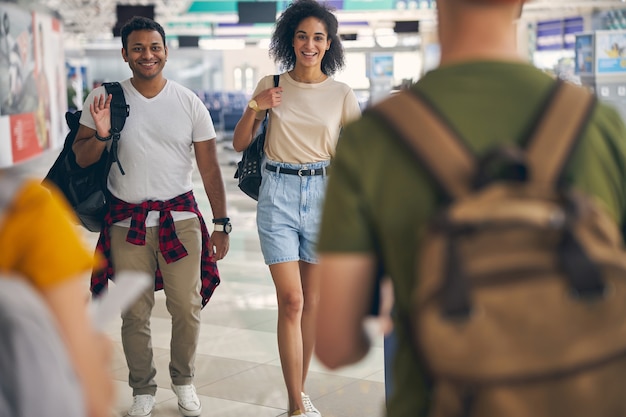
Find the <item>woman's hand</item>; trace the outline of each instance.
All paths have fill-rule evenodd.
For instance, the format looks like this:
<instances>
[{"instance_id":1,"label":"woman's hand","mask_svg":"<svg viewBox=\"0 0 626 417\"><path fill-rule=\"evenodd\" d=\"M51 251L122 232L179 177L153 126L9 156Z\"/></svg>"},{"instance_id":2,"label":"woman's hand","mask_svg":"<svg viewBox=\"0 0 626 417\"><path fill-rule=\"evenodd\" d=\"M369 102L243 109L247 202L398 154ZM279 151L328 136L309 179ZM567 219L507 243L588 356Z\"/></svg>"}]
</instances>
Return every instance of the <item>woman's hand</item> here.
<instances>
[{"instance_id":1,"label":"woman's hand","mask_svg":"<svg viewBox=\"0 0 626 417\"><path fill-rule=\"evenodd\" d=\"M281 104L282 92L282 86L273 87L263 91L254 98L254 99L261 110L265 110L279 106Z\"/></svg>"}]
</instances>

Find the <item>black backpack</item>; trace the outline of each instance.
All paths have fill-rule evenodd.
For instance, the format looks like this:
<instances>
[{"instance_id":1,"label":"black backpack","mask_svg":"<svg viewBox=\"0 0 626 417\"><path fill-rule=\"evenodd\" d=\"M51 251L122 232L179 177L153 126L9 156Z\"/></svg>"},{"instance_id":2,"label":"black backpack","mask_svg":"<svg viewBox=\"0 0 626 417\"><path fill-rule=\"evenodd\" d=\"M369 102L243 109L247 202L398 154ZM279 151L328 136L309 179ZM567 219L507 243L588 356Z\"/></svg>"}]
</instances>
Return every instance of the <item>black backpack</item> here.
<instances>
[{"instance_id":1,"label":"black backpack","mask_svg":"<svg viewBox=\"0 0 626 417\"><path fill-rule=\"evenodd\" d=\"M44 185L46 181L53 183L65 196L74 210L81 224L90 231L99 233L105 215L108 209L108 199L107 178L112 163L116 163L124 176L124 172L117 156L117 149L121 131L129 114L129 107L126 103L121 85L117 82L103 83L107 94L112 94L111 111L111 128L112 142L109 150L105 149L100 158L96 163L84 168L77 165L76 156L71 148L79 127L81 111L66 112L65 117L70 130L65 139L63 148L45 178Z\"/></svg>"}]
</instances>

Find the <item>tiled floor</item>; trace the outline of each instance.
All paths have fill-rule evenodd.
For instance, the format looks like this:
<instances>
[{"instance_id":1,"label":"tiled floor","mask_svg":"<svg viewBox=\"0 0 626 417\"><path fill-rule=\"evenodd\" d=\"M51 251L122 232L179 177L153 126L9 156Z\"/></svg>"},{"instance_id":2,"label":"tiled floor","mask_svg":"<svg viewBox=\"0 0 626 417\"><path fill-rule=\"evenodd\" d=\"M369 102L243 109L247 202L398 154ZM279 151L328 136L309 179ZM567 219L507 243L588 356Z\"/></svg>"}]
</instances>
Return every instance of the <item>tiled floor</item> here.
<instances>
[{"instance_id":1,"label":"tiled floor","mask_svg":"<svg viewBox=\"0 0 626 417\"><path fill-rule=\"evenodd\" d=\"M195 384L203 406L203 417L267 417L286 416L287 398L282 377L276 339L276 325L277 309L274 287L267 267L263 263L255 225L255 202L239 191L233 178L235 155L222 141L219 145L223 176L226 183L230 217L233 224L228 257L218 263L222 281L209 303L202 312L202 326L197 354ZM327 370L314 358L305 389L324 417L378 417L383 415L385 390L384 385L383 345L381 336L365 359L357 365L334 371ZM171 389L168 375L170 318L165 306L163 292L159 291L157 295L151 323L157 370L157 404L152 417L178 416L177 401ZM107 332L114 342L114 374L116 381L118 398L115 410L117 416L124 416L132 401L132 392L127 383L127 370L120 339L120 319L107 326ZM45 155L24 167L44 176L55 156ZM206 218L211 218L210 206L196 174L195 179L197 201ZM88 241L95 245L97 235L85 231Z\"/></svg>"}]
</instances>

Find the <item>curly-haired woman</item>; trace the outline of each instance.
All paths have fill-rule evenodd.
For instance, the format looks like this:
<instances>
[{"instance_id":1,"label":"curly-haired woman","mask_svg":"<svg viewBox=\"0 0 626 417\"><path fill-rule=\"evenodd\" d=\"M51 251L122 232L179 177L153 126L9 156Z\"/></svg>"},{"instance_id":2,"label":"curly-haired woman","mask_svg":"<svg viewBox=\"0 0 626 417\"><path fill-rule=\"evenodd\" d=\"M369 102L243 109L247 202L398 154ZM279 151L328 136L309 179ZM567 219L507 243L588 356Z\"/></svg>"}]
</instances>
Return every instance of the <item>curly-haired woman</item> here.
<instances>
[{"instance_id":1,"label":"curly-haired woman","mask_svg":"<svg viewBox=\"0 0 626 417\"><path fill-rule=\"evenodd\" d=\"M350 87L330 77L344 66L344 53L338 34L338 22L332 10L314 0L295 0L284 11L277 20L270 44L270 56L286 71L280 75L278 88L273 86L273 75L268 75L260 80L248 106L234 130L233 143L235 150L242 152L249 144L268 110L269 122L265 146L265 158L257 210L257 223L262 252L275 284L278 303L278 348L289 401L289 416L321 417L305 393L304 386L315 342L315 321L319 296L318 280L315 276L317 258L315 250L328 173L342 127L361 116L358 100Z\"/></svg>"}]
</instances>

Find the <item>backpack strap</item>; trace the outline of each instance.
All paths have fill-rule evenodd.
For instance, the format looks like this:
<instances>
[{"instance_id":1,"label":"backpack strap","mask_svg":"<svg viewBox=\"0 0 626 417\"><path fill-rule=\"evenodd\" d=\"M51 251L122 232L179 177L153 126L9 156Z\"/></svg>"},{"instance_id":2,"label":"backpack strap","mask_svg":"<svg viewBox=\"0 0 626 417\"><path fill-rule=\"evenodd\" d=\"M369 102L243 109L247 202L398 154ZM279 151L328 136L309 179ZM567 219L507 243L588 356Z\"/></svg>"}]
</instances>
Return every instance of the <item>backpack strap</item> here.
<instances>
[{"instance_id":1,"label":"backpack strap","mask_svg":"<svg viewBox=\"0 0 626 417\"><path fill-rule=\"evenodd\" d=\"M110 107L111 109L111 129L110 133L113 135L119 135L125 124L126 119L129 114L129 106L126 102L123 90L119 82L107 82L103 84L106 90L107 94L112 94L112 99Z\"/></svg>"},{"instance_id":2,"label":"backpack strap","mask_svg":"<svg viewBox=\"0 0 626 417\"><path fill-rule=\"evenodd\" d=\"M273 77L274 87L278 87L279 85L280 74L274 74ZM270 109L266 110L266 118L270 117L269 116L269 110Z\"/></svg>"},{"instance_id":3,"label":"backpack strap","mask_svg":"<svg viewBox=\"0 0 626 417\"><path fill-rule=\"evenodd\" d=\"M389 126L409 147L426 168L434 177L451 199L456 199L467 195L471 192L473 179L478 168L474 156L457 134L449 127L435 111L429 103L415 92L407 91L401 91L370 108L369 111L379 114L388 122Z\"/></svg>"},{"instance_id":4,"label":"backpack strap","mask_svg":"<svg viewBox=\"0 0 626 417\"><path fill-rule=\"evenodd\" d=\"M111 123L111 127L110 132L112 137L112 141L110 151L110 158L109 165L107 168L107 173L111 164L116 162L123 176L125 173L117 156L118 146L118 142L120 138L120 134L125 124L126 119L129 114L129 107L126 102L123 90L119 82L108 82L103 84L106 90L107 94L112 94L112 100L110 105Z\"/></svg>"},{"instance_id":5,"label":"backpack strap","mask_svg":"<svg viewBox=\"0 0 626 417\"><path fill-rule=\"evenodd\" d=\"M381 116L387 121L390 127L407 145L453 200L465 196L472 190L472 182L477 172L477 163L473 154L464 144L459 134L451 129L427 101L413 90L399 92L367 110ZM550 187L556 186L568 159L571 155L585 128L596 103L596 97L586 90L569 83L558 80L546 111L532 134L526 151L530 169L531 181L539 182Z\"/></svg>"},{"instance_id":6,"label":"backpack strap","mask_svg":"<svg viewBox=\"0 0 626 417\"><path fill-rule=\"evenodd\" d=\"M267 129L267 126L269 122L269 109L267 109L265 115L265 116L262 122L262 130L264 133ZM279 82L280 74L274 74L273 77L274 87L278 87L279 86ZM260 146L261 150L261 152L264 152L265 136L266 135L262 135L258 138L262 139L258 146Z\"/></svg>"},{"instance_id":7,"label":"backpack strap","mask_svg":"<svg viewBox=\"0 0 626 417\"><path fill-rule=\"evenodd\" d=\"M278 87L279 86L279 82L280 74L274 74L273 77L274 87ZM269 109L267 109L265 115L264 122L266 122L269 117Z\"/></svg>"},{"instance_id":8,"label":"backpack strap","mask_svg":"<svg viewBox=\"0 0 626 417\"><path fill-rule=\"evenodd\" d=\"M582 136L597 101L594 95L585 89L563 81L559 80L557 84L550 103L541 120L533 133L526 149L528 161L530 168L530 180L543 186L552 187L558 186L558 182L568 160Z\"/></svg>"}]
</instances>

